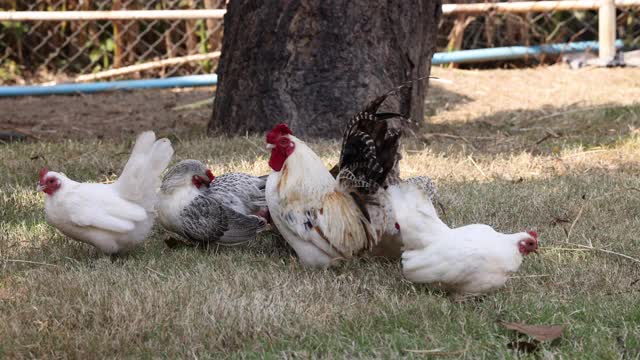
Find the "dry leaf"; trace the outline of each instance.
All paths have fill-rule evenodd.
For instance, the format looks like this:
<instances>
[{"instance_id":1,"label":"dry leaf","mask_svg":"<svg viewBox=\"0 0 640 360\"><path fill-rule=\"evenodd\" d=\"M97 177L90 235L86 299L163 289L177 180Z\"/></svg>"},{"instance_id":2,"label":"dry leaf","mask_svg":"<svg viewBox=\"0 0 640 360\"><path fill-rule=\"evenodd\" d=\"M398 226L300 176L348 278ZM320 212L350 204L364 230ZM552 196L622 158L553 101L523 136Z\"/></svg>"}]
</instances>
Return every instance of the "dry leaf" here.
<instances>
[{"instance_id":1,"label":"dry leaf","mask_svg":"<svg viewBox=\"0 0 640 360\"><path fill-rule=\"evenodd\" d=\"M432 356L448 356L464 354L467 350L445 351L442 349L420 350L408 349L403 350L410 353L421 354L426 354Z\"/></svg>"},{"instance_id":2,"label":"dry leaf","mask_svg":"<svg viewBox=\"0 0 640 360\"><path fill-rule=\"evenodd\" d=\"M548 341L556 339L561 337L564 330L564 325L529 325L518 323L512 323L500 322L505 328L517 331L520 333L528 335L535 339L539 341Z\"/></svg>"}]
</instances>

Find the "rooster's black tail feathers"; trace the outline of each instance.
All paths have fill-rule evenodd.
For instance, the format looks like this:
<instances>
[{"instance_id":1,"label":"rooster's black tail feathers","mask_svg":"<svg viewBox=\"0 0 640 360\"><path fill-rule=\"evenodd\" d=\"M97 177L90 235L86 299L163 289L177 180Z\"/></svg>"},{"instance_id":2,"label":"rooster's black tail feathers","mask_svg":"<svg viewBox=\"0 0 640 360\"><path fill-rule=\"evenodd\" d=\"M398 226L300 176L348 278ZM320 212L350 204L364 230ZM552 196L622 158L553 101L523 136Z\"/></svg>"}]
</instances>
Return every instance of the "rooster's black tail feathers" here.
<instances>
[{"instance_id":1,"label":"rooster's black tail feathers","mask_svg":"<svg viewBox=\"0 0 640 360\"><path fill-rule=\"evenodd\" d=\"M400 159L399 147L404 125L410 120L401 114L389 112L379 113L378 110L384 101L391 95L409 86L418 81L433 77L425 76L407 82L394 88L370 102L365 106L364 110L356 114L349 122L344 132L340 160L338 166L331 170L335 177L339 173L348 172L349 176L342 177L359 184L357 191L364 194L374 194L380 186L386 186L389 174L396 170L397 164Z\"/></svg>"}]
</instances>

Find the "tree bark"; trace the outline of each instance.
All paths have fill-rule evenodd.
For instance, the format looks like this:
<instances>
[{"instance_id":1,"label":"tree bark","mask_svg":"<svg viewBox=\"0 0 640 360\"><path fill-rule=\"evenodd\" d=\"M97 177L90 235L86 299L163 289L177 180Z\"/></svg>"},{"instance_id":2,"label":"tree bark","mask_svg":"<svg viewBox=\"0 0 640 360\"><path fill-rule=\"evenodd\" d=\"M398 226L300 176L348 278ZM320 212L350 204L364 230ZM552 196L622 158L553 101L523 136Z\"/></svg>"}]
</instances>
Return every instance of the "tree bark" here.
<instances>
[{"instance_id":1,"label":"tree bark","mask_svg":"<svg viewBox=\"0 0 640 360\"><path fill-rule=\"evenodd\" d=\"M441 9L441 0L339 0L329 1L307 0L274 0L270 1L234 0L229 2L224 20L224 34L222 52L217 71L219 82L208 129L210 134L237 134L264 132L280 121L288 123L296 135L330 137L341 136L344 124L370 100L403 83L429 74ZM408 116L415 121L421 122L424 115L424 99L428 85L427 81L415 82L410 91L403 92L387 101L385 110L392 110Z\"/></svg>"}]
</instances>

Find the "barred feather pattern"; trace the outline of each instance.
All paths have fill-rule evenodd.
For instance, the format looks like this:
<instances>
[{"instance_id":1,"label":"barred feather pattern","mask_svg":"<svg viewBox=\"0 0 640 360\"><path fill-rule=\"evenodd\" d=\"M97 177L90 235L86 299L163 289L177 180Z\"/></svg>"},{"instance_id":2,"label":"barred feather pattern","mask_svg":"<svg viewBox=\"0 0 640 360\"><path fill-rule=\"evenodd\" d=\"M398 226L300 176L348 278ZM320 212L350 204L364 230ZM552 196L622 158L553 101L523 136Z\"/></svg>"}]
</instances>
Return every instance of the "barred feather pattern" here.
<instances>
[{"instance_id":1,"label":"barred feather pattern","mask_svg":"<svg viewBox=\"0 0 640 360\"><path fill-rule=\"evenodd\" d=\"M211 184L209 189L212 193L221 195L225 204L237 211L249 213L255 213L266 208L265 190L266 180L267 176L258 177L242 173L228 173L215 178Z\"/></svg>"},{"instance_id":2,"label":"barred feather pattern","mask_svg":"<svg viewBox=\"0 0 640 360\"><path fill-rule=\"evenodd\" d=\"M369 183L360 179L348 169L344 169L337 175L336 179L342 188L342 189L347 191L350 189L364 188L369 187Z\"/></svg>"},{"instance_id":3,"label":"barred feather pattern","mask_svg":"<svg viewBox=\"0 0 640 360\"><path fill-rule=\"evenodd\" d=\"M375 100L367 106L365 110L355 115L349 123L344 133L339 164L339 170L347 169L359 179L368 183L369 186L358 189L365 194L371 194L376 193L379 187L385 185L387 177L397 165L399 158L399 141L402 133L401 126L394 122L394 118L403 118L398 114L388 113L380 114L376 111L387 95Z\"/></svg>"},{"instance_id":4,"label":"barred feather pattern","mask_svg":"<svg viewBox=\"0 0 640 360\"><path fill-rule=\"evenodd\" d=\"M209 177L206 166L198 160L184 160L168 171L164 178L161 188L158 209L160 223L168 230L197 243L210 244L237 245L251 240L266 227L266 221L263 217L268 213L266 204L265 193L266 176L260 177L239 173L228 173L215 178L208 186L195 187L192 182L192 176Z\"/></svg>"},{"instance_id":5,"label":"barred feather pattern","mask_svg":"<svg viewBox=\"0 0 640 360\"><path fill-rule=\"evenodd\" d=\"M254 239L258 233L266 227L266 220L258 216L245 214L234 210L230 207L225 205L225 197L208 190L194 199L190 204L181 211L182 224L180 234L192 241L203 244L218 243L224 245L239 245Z\"/></svg>"},{"instance_id":6,"label":"barred feather pattern","mask_svg":"<svg viewBox=\"0 0 640 360\"><path fill-rule=\"evenodd\" d=\"M256 235L266 227L266 220L261 217L254 215L262 210L266 210L266 203L264 190L266 181L266 177L261 178L241 173L229 173L218 177L211 183L209 188L205 190L181 211L183 236L200 243L209 243L213 242L228 245L236 245L254 239Z\"/></svg>"},{"instance_id":7,"label":"barred feather pattern","mask_svg":"<svg viewBox=\"0 0 640 360\"><path fill-rule=\"evenodd\" d=\"M439 196L436 186L431 178L426 176L417 176L406 179L401 182L405 183L414 184L417 188L427 195L428 199L433 202L437 200Z\"/></svg>"},{"instance_id":8,"label":"barred feather pattern","mask_svg":"<svg viewBox=\"0 0 640 360\"><path fill-rule=\"evenodd\" d=\"M382 113L378 111L383 102L391 95L411 86L415 82L430 78L432 76L422 76L394 88L370 102L363 110L350 119L345 129L342 141L341 156L337 168L332 170L332 174L336 176L338 172L344 169L348 169L360 179L368 182L371 186L358 190L366 194L375 194L380 186L386 187L400 182L398 164L401 158L399 147L403 127L406 123L410 123L409 119L398 113ZM373 152L369 140L373 142Z\"/></svg>"}]
</instances>

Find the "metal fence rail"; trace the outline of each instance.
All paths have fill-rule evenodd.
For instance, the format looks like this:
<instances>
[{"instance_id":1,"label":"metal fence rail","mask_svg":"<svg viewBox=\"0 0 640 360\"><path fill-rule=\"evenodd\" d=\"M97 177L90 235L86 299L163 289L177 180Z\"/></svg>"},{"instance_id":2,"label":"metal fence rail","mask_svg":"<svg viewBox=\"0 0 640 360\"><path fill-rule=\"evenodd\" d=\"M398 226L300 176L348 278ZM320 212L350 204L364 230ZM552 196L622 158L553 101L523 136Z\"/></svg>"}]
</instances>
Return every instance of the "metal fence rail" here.
<instances>
[{"instance_id":1,"label":"metal fence rail","mask_svg":"<svg viewBox=\"0 0 640 360\"><path fill-rule=\"evenodd\" d=\"M441 19L438 45L446 51L522 45L528 46L583 41L599 40L599 6L603 1L587 1L560 1L561 7L550 5L557 2L543 1L535 2L535 7L525 6L515 2L502 3L468 4L463 3L446 5L451 13L456 10L452 15ZM611 28L615 27L617 34L612 34L610 41L613 42L613 36L622 39L626 48L640 48L640 4L635 1L617 1L615 6L621 6L614 10L614 19L611 23ZM580 10L566 10L578 4ZM553 8L563 11L542 11Z\"/></svg>"},{"instance_id":2,"label":"metal fence rail","mask_svg":"<svg viewBox=\"0 0 640 360\"><path fill-rule=\"evenodd\" d=\"M220 51L222 36L222 18L214 18L191 20L178 19L104 20L82 21L0 21L0 82L4 84L61 80L81 74L88 74L156 60ZM94 11L129 10L181 10L206 9L213 12L224 10L226 4L224 0L117 0L113 1L97 0L60 0L12 1L0 0L0 8L6 10L47 12L69 10ZM216 60L210 57L202 60L177 63L130 74L127 77L156 76L165 77L175 75L210 73L214 68Z\"/></svg>"}]
</instances>

